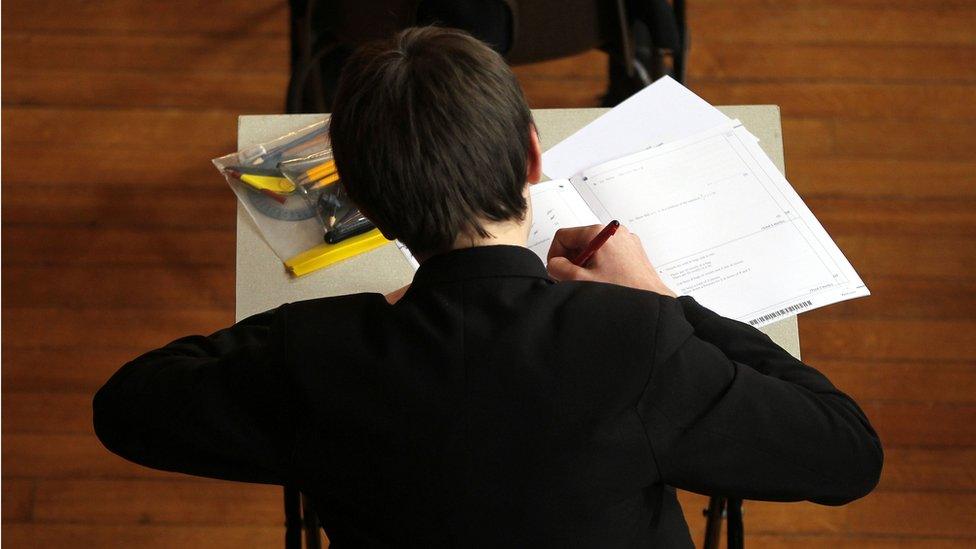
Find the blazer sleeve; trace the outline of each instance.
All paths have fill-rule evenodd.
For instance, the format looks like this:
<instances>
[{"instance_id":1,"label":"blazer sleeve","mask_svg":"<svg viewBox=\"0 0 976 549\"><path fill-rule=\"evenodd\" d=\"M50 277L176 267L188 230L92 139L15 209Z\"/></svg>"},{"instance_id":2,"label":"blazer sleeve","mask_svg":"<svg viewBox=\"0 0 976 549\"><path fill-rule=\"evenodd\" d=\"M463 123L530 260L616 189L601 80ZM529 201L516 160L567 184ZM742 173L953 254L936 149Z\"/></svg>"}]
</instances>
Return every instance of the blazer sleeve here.
<instances>
[{"instance_id":1,"label":"blazer sleeve","mask_svg":"<svg viewBox=\"0 0 976 549\"><path fill-rule=\"evenodd\" d=\"M109 450L131 461L154 468L222 479L275 484L286 484L296 428L288 396L289 385L287 372L283 371L283 345L279 342L284 313L281 308L252 316L209 336L188 336L142 355L123 366L96 394L93 401L93 418L96 435Z\"/></svg>"},{"instance_id":2,"label":"blazer sleeve","mask_svg":"<svg viewBox=\"0 0 976 549\"><path fill-rule=\"evenodd\" d=\"M818 371L800 362L754 327L716 315L689 297L661 298L653 370L638 406L663 483L704 494L762 500L783 501L807 500L828 505L840 505L870 493L879 480L883 458L880 440L861 409Z\"/></svg>"}]
</instances>

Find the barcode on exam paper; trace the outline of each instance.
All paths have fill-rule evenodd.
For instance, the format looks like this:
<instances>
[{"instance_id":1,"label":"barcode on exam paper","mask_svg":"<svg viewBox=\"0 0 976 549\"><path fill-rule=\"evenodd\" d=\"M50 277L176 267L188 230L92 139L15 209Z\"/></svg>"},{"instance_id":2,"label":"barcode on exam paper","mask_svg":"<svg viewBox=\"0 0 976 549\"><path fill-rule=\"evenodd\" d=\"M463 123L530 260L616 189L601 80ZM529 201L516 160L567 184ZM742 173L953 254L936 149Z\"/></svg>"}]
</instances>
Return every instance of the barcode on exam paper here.
<instances>
[{"instance_id":1,"label":"barcode on exam paper","mask_svg":"<svg viewBox=\"0 0 976 549\"><path fill-rule=\"evenodd\" d=\"M780 316L793 312L811 305L811 301L807 300L790 306L749 321L749 325L755 325Z\"/></svg>"}]
</instances>

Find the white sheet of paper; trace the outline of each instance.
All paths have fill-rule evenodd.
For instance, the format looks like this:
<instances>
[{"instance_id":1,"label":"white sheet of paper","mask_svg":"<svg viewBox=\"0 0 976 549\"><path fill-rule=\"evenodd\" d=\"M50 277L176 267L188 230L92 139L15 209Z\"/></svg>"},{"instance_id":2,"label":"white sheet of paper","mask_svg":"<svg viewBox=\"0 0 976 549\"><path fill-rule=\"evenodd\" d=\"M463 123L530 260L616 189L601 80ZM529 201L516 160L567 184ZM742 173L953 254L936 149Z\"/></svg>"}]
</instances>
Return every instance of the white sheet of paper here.
<instances>
[{"instance_id":1,"label":"white sheet of paper","mask_svg":"<svg viewBox=\"0 0 976 549\"><path fill-rule=\"evenodd\" d=\"M533 220L528 239L528 248L536 254L545 264L553 236L559 228L591 225L600 223L598 219L583 201L578 192L568 180L563 179L543 182L530 186L530 192ZM397 246L416 271L420 265L406 247L397 240Z\"/></svg>"},{"instance_id":2,"label":"white sheet of paper","mask_svg":"<svg viewBox=\"0 0 976 549\"><path fill-rule=\"evenodd\" d=\"M544 153L542 159L542 171L552 179L568 178L589 167L660 144L685 138L727 122L729 118L695 94L671 78L664 76Z\"/></svg>"},{"instance_id":3,"label":"white sheet of paper","mask_svg":"<svg viewBox=\"0 0 976 549\"><path fill-rule=\"evenodd\" d=\"M735 121L686 139L653 148L587 169L570 180L602 223L617 219L640 237L650 258L666 284L680 294L691 295L707 307L724 316L759 326L776 321L779 317L870 294L856 272L796 192L759 147L754 137Z\"/></svg>"},{"instance_id":4,"label":"white sheet of paper","mask_svg":"<svg viewBox=\"0 0 976 549\"><path fill-rule=\"evenodd\" d=\"M395 244L398 249L403 255L407 260L411 266L415 271L419 268L420 264L407 247L400 241L396 239Z\"/></svg>"}]
</instances>

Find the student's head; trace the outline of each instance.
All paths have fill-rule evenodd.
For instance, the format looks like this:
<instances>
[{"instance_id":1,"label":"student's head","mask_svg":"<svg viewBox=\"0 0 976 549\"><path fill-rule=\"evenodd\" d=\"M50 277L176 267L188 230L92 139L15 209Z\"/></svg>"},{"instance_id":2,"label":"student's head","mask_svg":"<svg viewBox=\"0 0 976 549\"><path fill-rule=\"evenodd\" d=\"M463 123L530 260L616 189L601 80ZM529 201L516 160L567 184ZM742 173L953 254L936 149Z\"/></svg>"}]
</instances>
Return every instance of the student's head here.
<instances>
[{"instance_id":1,"label":"student's head","mask_svg":"<svg viewBox=\"0 0 976 549\"><path fill-rule=\"evenodd\" d=\"M538 180L537 146L531 114L516 79L503 59L488 46L460 30L431 27L406 29L391 40L370 44L355 52L344 66L333 107L330 132L335 160L348 193L389 238L398 238L416 254L443 252L464 236L489 237L486 224L525 220L527 205L525 194L527 180Z\"/></svg>"}]
</instances>

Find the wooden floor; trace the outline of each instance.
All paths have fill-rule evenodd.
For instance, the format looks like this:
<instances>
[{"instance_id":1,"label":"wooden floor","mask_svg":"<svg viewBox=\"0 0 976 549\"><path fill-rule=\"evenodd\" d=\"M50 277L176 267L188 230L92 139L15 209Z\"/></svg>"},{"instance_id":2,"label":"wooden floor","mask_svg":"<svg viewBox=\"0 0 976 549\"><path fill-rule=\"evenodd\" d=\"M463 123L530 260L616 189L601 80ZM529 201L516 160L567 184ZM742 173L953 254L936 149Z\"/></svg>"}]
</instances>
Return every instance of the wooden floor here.
<instances>
[{"instance_id":1,"label":"wooden floor","mask_svg":"<svg viewBox=\"0 0 976 549\"><path fill-rule=\"evenodd\" d=\"M208 159L234 150L237 114L281 112L287 75L287 9L283 1L9 0L2 5L2 339L2 535L9 547L279 547L282 543L280 489L158 473L129 464L105 451L92 434L90 400L95 389L128 358L186 333L206 333L233 322L235 202ZM778 104L782 107L788 177L859 271L874 295L806 314L799 320L804 357L861 402L884 440L887 464L876 492L846 507L748 502L744 513L749 547L973 547L976 543L976 140L976 2L897 0L692 0L689 16L693 36L688 85L713 104ZM604 57L596 52L517 70L534 107L594 106L605 81ZM701 541L701 496L682 496L697 543Z\"/></svg>"}]
</instances>

